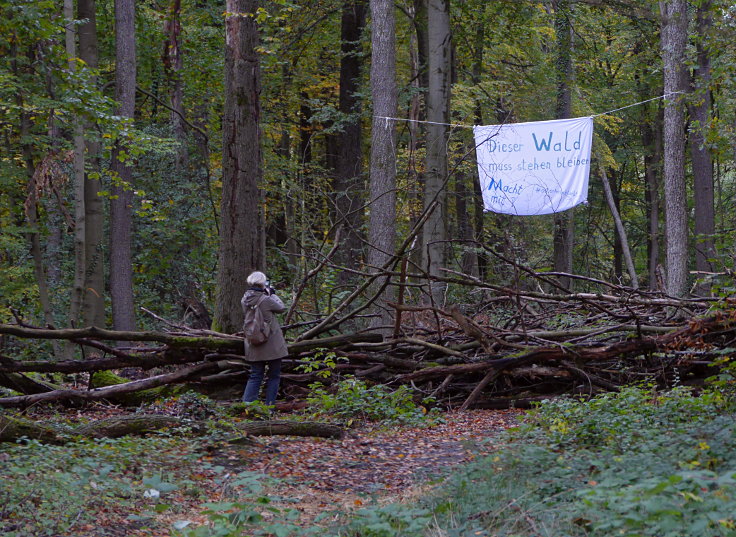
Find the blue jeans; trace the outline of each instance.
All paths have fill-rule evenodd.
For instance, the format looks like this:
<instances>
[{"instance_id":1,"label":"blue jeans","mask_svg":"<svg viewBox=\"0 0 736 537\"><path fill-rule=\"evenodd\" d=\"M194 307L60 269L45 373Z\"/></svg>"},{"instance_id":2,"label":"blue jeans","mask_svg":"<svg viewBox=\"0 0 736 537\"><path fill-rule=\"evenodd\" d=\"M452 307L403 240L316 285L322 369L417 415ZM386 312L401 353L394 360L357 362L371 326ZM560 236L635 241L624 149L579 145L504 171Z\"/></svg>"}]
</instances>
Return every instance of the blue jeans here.
<instances>
[{"instance_id":1,"label":"blue jeans","mask_svg":"<svg viewBox=\"0 0 736 537\"><path fill-rule=\"evenodd\" d=\"M258 398L266 367L268 364L268 373L266 381L266 392L265 405L274 405L280 384L281 358L263 362L252 362L250 372L242 398L243 402L253 402Z\"/></svg>"}]
</instances>

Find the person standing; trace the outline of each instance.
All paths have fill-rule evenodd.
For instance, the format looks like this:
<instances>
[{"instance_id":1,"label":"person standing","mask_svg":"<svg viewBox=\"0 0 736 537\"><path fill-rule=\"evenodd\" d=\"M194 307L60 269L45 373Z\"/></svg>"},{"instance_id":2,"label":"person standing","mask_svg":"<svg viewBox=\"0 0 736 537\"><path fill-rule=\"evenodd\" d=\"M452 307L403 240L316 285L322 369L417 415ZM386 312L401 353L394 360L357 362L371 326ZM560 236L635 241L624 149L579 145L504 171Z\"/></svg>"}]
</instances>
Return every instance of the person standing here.
<instances>
[{"instance_id":1,"label":"person standing","mask_svg":"<svg viewBox=\"0 0 736 537\"><path fill-rule=\"evenodd\" d=\"M245 358L251 365L250 373L245 388L242 399L246 403L257 400L265 375L265 405L274 405L280 384L281 360L289 355L284 336L275 314L282 313L286 309L283 303L268 284L268 280L263 272L255 271L248 276L247 280L248 288L240 301L245 315L255 306L261 310L265 323L270 324L270 334L267 340L259 345L250 344L245 338Z\"/></svg>"}]
</instances>

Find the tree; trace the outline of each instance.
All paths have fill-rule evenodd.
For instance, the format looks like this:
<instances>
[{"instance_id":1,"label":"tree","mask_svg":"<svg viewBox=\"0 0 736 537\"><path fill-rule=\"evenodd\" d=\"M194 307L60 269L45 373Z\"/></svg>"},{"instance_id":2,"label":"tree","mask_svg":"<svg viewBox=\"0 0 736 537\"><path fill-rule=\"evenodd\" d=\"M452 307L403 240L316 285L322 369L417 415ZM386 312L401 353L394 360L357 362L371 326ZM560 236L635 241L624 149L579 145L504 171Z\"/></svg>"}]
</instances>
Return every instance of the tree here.
<instances>
[{"instance_id":1,"label":"tree","mask_svg":"<svg viewBox=\"0 0 736 537\"><path fill-rule=\"evenodd\" d=\"M105 327L104 284L104 259L103 255L104 227L104 215L103 200L100 196L99 163L100 144L94 140L86 140L87 159L86 166L96 174L85 173L84 190L85 230L84 244L85 280L82 298L82 324L101 327ZM78 29L79 56L89 70L96 71L98 67L98 43L95 0L77 0L77 17L81 22ZM96 86L97 77L92 75L87 82Z\"/></svg>"},{"instance_id":2,"label":"tree","mask_svg":"<svg viewBox=\"0 0 736 537\"><path fill-rule=\"evenodd\" d=\"M169 93L171 105L171 122L175 136L179 144L177 151L177 167L182 170L188 161L188 155L183 102L183 85L181 77L183 58L181 51L181 0L170 0L167 16L164 26L164 33L166 38L162 55L164 69L169 85Z\"/></svg>"},{"instance_id":3,"label":"tree","mask_svg":"<svg viewBox=\"0 0 736 537\"><path fill-rule=\"evenodd\" d=\"M220 331L235 332L241 329L243 317L240 301L246 288L246 278L252 270L265 270L265 233L259 185L263 178L260 124L260 94L261 88L259 56L257 50L259 43L259 32L255 17L259 4L258 0L227 0L225 31L225 106L223 116L223 171L221 208L220 242L218 256L217 293L214 324Z\"/></svg>"},{"instance_id":4,"label":"tree","mask_svg":"<svg viewBox=\"0 0 736 537\"><path fill-rule=\"evenodd\" d=\"M132 247L132 224L133 182L132 169L127 161L127 156L123 142L119 139L113 152L111 168L113 179L112 197L110 207L110 291L112 303L113 327L119 330L133 330L135 326L135 316L133 290ZM135 0L115 0L116 100L119 104L118 115L133 120L135 109L136 73Z\"/></svg>"},{"instance_id":5,"label":"tree","mask_svg":"<svg viewBox=\"0 0 736 537\"><path fill-rule=\"evenodd\" d=\"M340 235L341 246L338 251L340 264L357 269L362 256L362 240L360 233L362 218L362 156L362 131L360 121L361 100L359 96L362 55L361 37L365 26L366 12L365 0L352 0L344 3L341 20L341 57L340 61L339 110L346 118L338 143L335 174L336 216L340 222L339 226L342 231ZM348 271L342 273L344 279L351 279Z\"/></svg>"},{"instance_id":6,"label":"tree","mask_svg":"<svg viewBox=\"0 0 736 537\"><path fill-rule=\"evenodd\" d=\"M428 59L427 126L427 145L424 196L424 204L425 210L436 202L434 209L423 227L422 268L432 277L441 275L440 269L446 265L447 249L447 222L446 189L448 174L448 131L451 84L452 49L449 8L449 0L429 0L427 12L428 30ZM444 303L445 285L440 282L430 281L430 292L432 301L440 306Z\"/></svg>"},{"instance_id":7,"label":"tree","mask_svg":"<svg viewBox=\"0 0 736 537\"><path fill-rule=\"evenodd\" d=\"M75 215L74 216L74 238L75 260L74 278L70 312L70 321L78 325L82 308L82 302L84 294L85 275L87 266L85 258L86 252L86 216L87 212L85 208L85 147L82 122L80 118L74 118L72 122L73 141L73 182ZM64 0L64 17L66 26L65 47L68 58L68 68L71 73L78 69L76 63L76 30L74 22L74 9L73 0Z\"/></svg>"},{"instance_id":8,"label":"tree","mask_svg":"<svg viewBox=\"0 0 736 537\"><path fill-rule=\"evenodd\" d=\"M710 51L708 45L708 36L712 23L710 0L705 0L698 4L696 14L696 38L697 66L693 73L692 85L695 93L695 102L690 105L690 116L692 121L689 141L690 145L693 175L695 248L696 270L709 273L713 268L710 260L715 256L714 239L715 230L713 164L711 154L706 137L710 124L711 104L712 100L710 84L711 80Z\"/></svg>"},{"instance_id":9,"label":"tree","mask_svg":"<svg viewBox=\"0 0 736 537\"><path fill-rule=\"evenodd\" d=\"M553 0L554 24L557 42L557 61L556 65L557 89L556 115L558 119L570 118L572 114L572 93L570 84L574 75L572 59L572 26L569 19L570 15L570 6L567 0ZM554 270L558 272L573 273L574 208L562 213L554 213L553 252ZM561 277L559 281L560 285L567 289L571 289L572 280L567 277Z\"/></svg>"},{"instance_id":10,"label":"tree","mask_svg":"<svg viewBox=\"0 0 736 537\"><path fill-rule=\"evenodd\" d=\"M684 71L688 21L686 0L663 0L659 2L662 22L661 41L664 75L664 89L666 97L664 116L664 183L665 205L666 277L667 292L674 296L684 296L687 287L688 231L685 174L685 136L684 111L680 94L684 89Z\"/></svg>"},{"instance_id":11,"label":"tree","mask_svg":"<svg viewBox=\"0 0 736 537\"><path fill-rule=\"evenodd\" d=\"M395 158L396 138L394 122L384 118L396 116L397 102L395 52L395 27L394 6L392 0L370 0L371 20L371 41L372 49L370 79L371 92L373 99L373 113L371 137L370 178L369 192L370 196L370 208L367 261L369 266L376 268L382 266L394 254L396 237L396 177ZM384 309L381 317L384 323L390 318Z\"/></svg>"}]
</instances>

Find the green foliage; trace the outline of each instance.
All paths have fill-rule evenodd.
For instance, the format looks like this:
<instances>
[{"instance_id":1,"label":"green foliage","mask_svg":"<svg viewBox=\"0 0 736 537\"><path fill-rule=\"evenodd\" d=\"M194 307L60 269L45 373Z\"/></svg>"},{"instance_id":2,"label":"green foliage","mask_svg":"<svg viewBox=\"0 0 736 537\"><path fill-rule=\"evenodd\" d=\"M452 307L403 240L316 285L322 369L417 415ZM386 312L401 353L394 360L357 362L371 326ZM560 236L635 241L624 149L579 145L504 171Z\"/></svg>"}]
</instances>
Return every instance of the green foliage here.
<instances>
[{"instance_id":1,"label":"green foliage","mask_svg":"<svg viewBox=\"0 0 736 537\"><path fill-rule=\"evenodd\" d=\"M433 520L433 514L431 510L425 508L409 506L394 503L383 506L370 507L359 510L352 519L339 534L354 537L397 537L407 535L421 535L428 529Z\"/></svg>"},{"instance_id":2,"label":"green foliage","mask_svg":"<svg viewBox=\"0 0 736 537\"><path fill-rule=\"evenodd\" d=\"M261 401L256 400L251 402L237 402L230 406L226 413L231 416L238 416L253 420L262 420L267 419L271 416L274 406L272 405L267 405Z\"/></svg>"},{"instance_id":3,"label":"green foliage","mask_svg":"<svg viewBox=\"0 0 736 537\"><path fill-rule=\"evenodd\" d=\"M128 508L132 511L142 506L163 505L156 499L186 483L183 472L198 459L195 450L199 445L190 441L186 444L161 436L146 438L130 438L77 441L61 446L44 445L36 441L23 441L16 445L4 444L0 468L3 478L0 488L0 533L8 537L25 537L31 535L40 537L79 534L81 526L94 521L100 511L113 503L118 508Z\"/></svg>"},{"instance_id":4,"label":"green foliage","mask_svg":"<svg viewBox=\"0 0 736 537\"><path fill-rule=\"evenodd\" d=\"M608 393L597 396L585 404L570 398L562 398L547 402L529 414L524 432L531 435L542 434L550 442L565 448L604 448L621 453L627 451L639 444L652 429L666 428L675 435L693 419L710 419L718 415L724 402L717 393L709 392L695 398L685 387L678 387L666 392L658 392L651 387L641 386L630 386L622 389L620 393Z\"/></svg>"},{"instance_id":5,"label":"green foliage","mask_svg":"<svg viewBox=\"0 0 736 537\"><path fill-rule=\"evenodd\" d=\"M195 420L204 420L212 418L217 418L225 414L220 404L206 396L193 391L189 391L179 395L158 399L150 403L145 403L138 408L137 413L153 413L170 415Z\"/></svg>"},{"instance_id":6,"label":"green foliage","mask_svg":"<svg viewBox=\"0 0 736 537\"><path fill-rule=\"evenodd\" d=\"M271 497L264 493L264 486L274 481L261 473L246 471L231 477L227 474L221 476L223 491L220 501L204 503L202 512L209 521L207 525L190 528L190 521L179 521L174 523L173 535L180 537L241 537L242 535L286 537L294 535L304 536L316 533L316 529L306 529L297 524L298 512L292 509L275 506Z\"/></svg>"},{"instance_id":7,"label":"green foliage","mask_svg":"<svg viewBox=\"0 0 736 537\"><path fill-rule=\"evenodd\" d=\"M682 388L662 393L643 387L625 388L620 394L605 394L586 403L567 400L545 402L530 415L523 425L506 438L504 447L497 455L474 464L451 479L446 492L435 498L433 505L442 518L439 524L443 529L461 534L472 530L487 535L539 535L542 527L545 535L650 535L655 536L732 535L736 509L735 466L729 454L736 446L736 426L730 417L723 415L722 398L708 394L697 398Z\"/></svg>"},{"instance_id":8,"label":"green foliage","mask_svg":"<svg viewBox=\"0 0 736 537\"><path fill-rule=\"evenodd\" d=\"M299 359L300 364L295 368L305 373L310 373L314 372L318 377L325 379L331 377L338 361L348 361L347 357L338 356L335 352L320 348L315 351L313 355Z\"/></svg>"},{"instance_id":9,"label":"green foliage","mask_svg":"<svg viewBox=\"0 0 736 537\"><path fill-rule=\"evenodd\" d=\"M431 425L440 419L435 410L427 412L426 407L417 405L414 401L412 391L404 385L393 391L383 385L368 386L365 382L353 377L349 377L336 383L334 393L319 382L310 385L311 391L307 399L309 411L315 414L329 416L351 423L355 420L378 421L388 425ZM425 405L432 402L425 400Z\"/></svg>"},{"instance_id":10,"label":"green foliage","mask_svg":"<svg viewBox=\"0 0 736 537\"><path fill-rule=\"evenodd\" d=\"M730 414L733 410L719 394L696 397L683 388L661 393L646 387L631 387L618 394L606 394L586 402L572 400L546 401L526 417L522 426L493 440L500 443L496 454L478 460L454 472L432 496L414 505L398 504L364 510L338 530L339 535L419 537L429 535L523 537L539 536L602 537L617 535L672 537L736 535L736 467L732 455L736 445L736 426Z\"/></svg>"}]
</instances>

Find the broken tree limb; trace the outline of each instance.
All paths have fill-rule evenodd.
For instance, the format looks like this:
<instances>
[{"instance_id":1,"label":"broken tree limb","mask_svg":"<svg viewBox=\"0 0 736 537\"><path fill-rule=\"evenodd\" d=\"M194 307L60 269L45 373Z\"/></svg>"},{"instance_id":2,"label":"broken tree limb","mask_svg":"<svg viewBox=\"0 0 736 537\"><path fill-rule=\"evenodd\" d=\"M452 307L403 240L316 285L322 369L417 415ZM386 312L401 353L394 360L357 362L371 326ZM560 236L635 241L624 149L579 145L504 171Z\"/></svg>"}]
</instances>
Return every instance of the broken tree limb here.
<instances>
[{"instance_id":1,"label":"broken tree limb","mask_svg":"<svg viewBox=\"0 0 736 537\"><path fill-rule=\"evenodd\" d=\"M137 414L126 416L115 416L91 422L73 430L72 434L92 438L117 438L129 435L141 435L165 429L194 424L191 420L186 420L177 417L155 414Z\"/></svg>"},{"instance_id":2,"label":"broken tree limb","mask_svg":"<svg viewBox=\"0 0 736 537\"><path fill-rule=\"evenodd\" d=\"M173 347L199 347L215 349L228 349L234 346L242 346L242 339L234 336L224 337L215 337L211 336L201 337L195 336L173 335L169 333L149 331L143 332L117 331L103 329L95 327L89 327L78 329L52 329L28 328L15 325L0 324L0 334L4 334L33 339L66 339L71 340L87 338L112 341L153 342L163 343Z\"/></svg>"},{"instance_id":3,"label":"broken tree limb","mask_svg":"<svg viewBox=\"0 0 736 537\"><path fill-rule=\"evenodd\" d=\"M437 204L436 200L425 209L424 212L415 224L411 231L403 242L393 255L373 274L369 277L325 318L319 324L298 337L296 341L302 341L338 326L347 320L370 306L378 297L387 283L388 279L384 283L378 293L375 294L359 307L340 319L336 319L338 315L358 297L366 291L373 283L377 279L385 274L396 261L402 256L424 224L424 223L435 208Z\"/></svg>"},{"instance_id":4,"label":"broken tree limb","mask_svg":"<svg viewBox=\"0 0 736 537\"><path fill-rule=\"evenodd\" d=\"M39 360L30 362L22 361L3 362L0 366L0 373L19 372L49 372L70 373L89 372L130 367L139 367L145 370L161 366L196 362L201 360L200 356L188 356L184 355L166 356L162 354L150 354L142 356L128 355L124 357L113 357L82 360L68 360L55 362Z\"/></svg>"},{"instance_id":5,"label":"broken tree limb","mask_svg":"<svg viewBox=\"0 0 736 537\"><path fill-rule=\"evenodd\" d=\"M258 436L284 435L293 436L305 436L342 439L345 433L344 429L338 426L319 422L311 422L289 421L274 420L270 421L249 422L236 425L238 429L247 435Z\"/></svg>"},{"instance_id":6,"label":"broken tree limb","mask_svg":"<svg viewBox=\"0 0 736 537\"><path fill-rule=\"evenodd\" d=\"M631 281L631 288L638 289L638 280L631 254L625 229L615 202L609 181L605 169L605 165L599 157L599 167L601 174L601 181L603 185L606 200L614 219L615 227L621 243L621 249Z\"/></svg>"},{"instance_id":7,"label":"broken tree limb","mask_svg":"<svg viewBox=\"0 0 736 537\"><path fill-rule=\"evenodd\" d=\"M32 395L15 396L0 398L0 407L18 407L23 408L34 404L43 402L77 400L87 401L103 399L119 395L157 387L162 385L178 383L186 381L201 374L218 368L218 364L214 362L203 362L184 368L172 373L164 374L149 378L86 391L67 389L56 390Z\"/></svg>"},{"instance_id":8,"label":"broken tree limb","mask_svg":"<svg viewBox=\"0 0 736 537\"><path fill-rule=\"evenodd\" d=\"M470 394L461 406L459 411L464 411L468 409L475 401L486 386L492 382L501 374L502 370L496 370L492 369L488 371L488 372L478 384Z\"/></svg>"}]
</instances>

